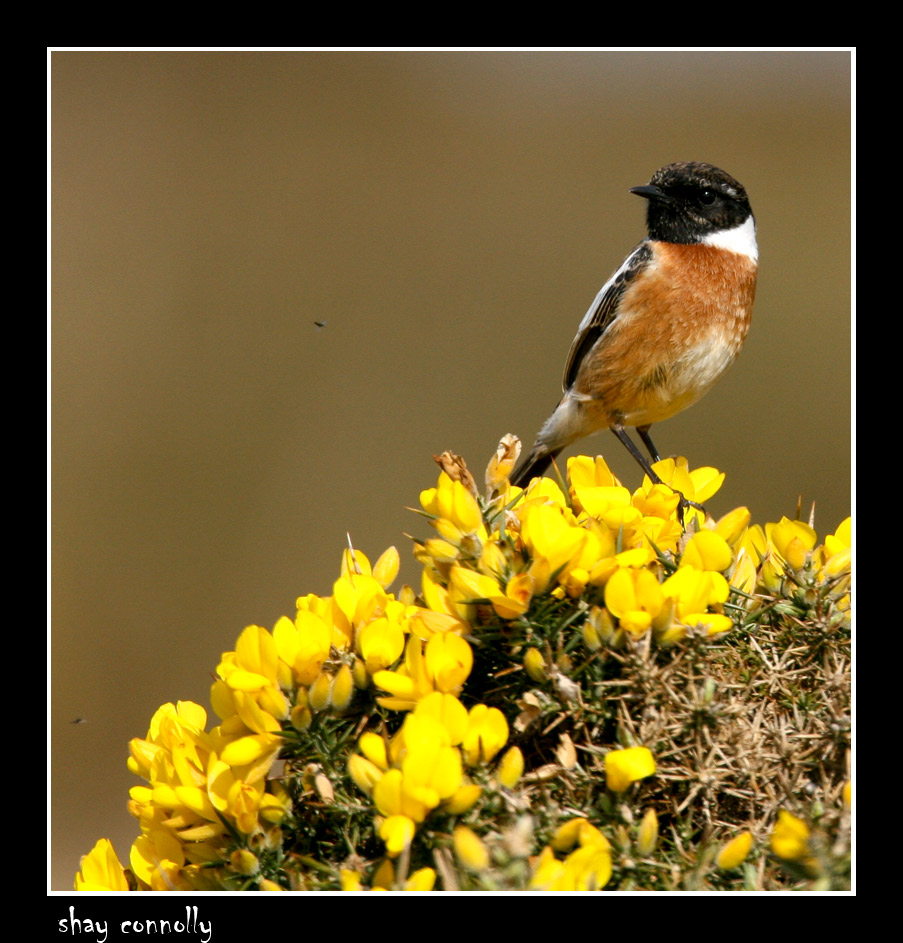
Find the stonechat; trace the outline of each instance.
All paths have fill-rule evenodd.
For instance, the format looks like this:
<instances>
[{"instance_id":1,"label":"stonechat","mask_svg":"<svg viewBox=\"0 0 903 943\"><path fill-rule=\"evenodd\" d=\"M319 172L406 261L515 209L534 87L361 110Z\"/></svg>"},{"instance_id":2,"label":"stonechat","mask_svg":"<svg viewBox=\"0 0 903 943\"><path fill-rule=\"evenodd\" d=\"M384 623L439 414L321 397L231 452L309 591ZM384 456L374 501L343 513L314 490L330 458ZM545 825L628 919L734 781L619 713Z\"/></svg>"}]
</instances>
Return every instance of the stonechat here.
<instances>
[{"instance_id":1,"label":"stonechat","mask_svg":"<svg viewBox=\"0 0 903 943\"><path fill-rule=\"evenodd\" d=\"M748 332L755 293L758 257L755 221L744 186L724 171L704 162L677 162L656 170L648 184L629 191L647 200L647 237L633 250L598 293L579 326L565 364L562 399L542 427L531 450L511 476L511 483L522 487L544 472L563 448L590 434L609 427L656 484L660 480L626 430L635 427L653 462L661 459L649 435L650 426L675 414L696 402L738 356Z\"/></svg>"}]
</instances>

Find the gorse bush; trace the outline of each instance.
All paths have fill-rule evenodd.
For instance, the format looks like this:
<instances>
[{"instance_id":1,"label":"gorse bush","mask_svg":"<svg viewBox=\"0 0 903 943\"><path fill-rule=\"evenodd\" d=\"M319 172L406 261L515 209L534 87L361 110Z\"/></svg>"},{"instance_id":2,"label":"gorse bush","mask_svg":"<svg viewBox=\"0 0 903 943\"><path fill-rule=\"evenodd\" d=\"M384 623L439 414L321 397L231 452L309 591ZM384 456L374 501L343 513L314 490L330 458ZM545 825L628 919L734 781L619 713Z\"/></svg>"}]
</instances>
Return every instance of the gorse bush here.
<instances>
[{"instance_id":1,"label":"gorse bush","mask_svg":"<svg viewBox=\"0 0 903 943\"><path fill-rule=\"evenodd\" d=\"M419 496L423 533L413 540L421 585L391 591L400 563L394 547L372 561L356 546L345 549L331 596L305 595L271 630L250 625L217 665L209 703L219 722L208 730L208 711L194 703L165 704L155 713L145 738L131 741L129 768L147 783L131 789L129 807L140 828L124 868L106 839L84 858L75 888L86 890L468 890L844 890L850 887L850 518L819 542L811 521L785 519L760 527L742 507L715 521L696 508L718 491L724 475L670 458L654 466L663 483L627 491L600 458L577 457L567 462L567 480L536 479L523 491L507 482L519 444L506 436L489 465L482 495L462 460L445 453L437 483Z\"/></svg>"}]
</instances>

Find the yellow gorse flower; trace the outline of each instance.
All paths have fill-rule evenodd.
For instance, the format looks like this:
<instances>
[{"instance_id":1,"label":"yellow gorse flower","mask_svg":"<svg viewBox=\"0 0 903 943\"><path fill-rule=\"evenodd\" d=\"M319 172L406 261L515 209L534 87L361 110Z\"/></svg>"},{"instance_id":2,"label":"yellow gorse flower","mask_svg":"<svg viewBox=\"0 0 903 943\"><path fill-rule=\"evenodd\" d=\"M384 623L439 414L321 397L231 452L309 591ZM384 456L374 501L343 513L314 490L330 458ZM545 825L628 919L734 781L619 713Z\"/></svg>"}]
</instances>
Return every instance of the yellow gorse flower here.
<instances>
[{"instance_id":1,"label":"yellow gorse flower","mask_svg":"<svg viewBox=\"0 0 903 943\"><path fill-rule=\"evenodd\" d=\"M781 809L771 835L771 849L774 854L783 859L794 861L806 858L810 854L809 843L810 832L805 822L785 810Z\"/></svg>"},{"instance_id":2,"label":"yellow gorse flower","mask_svg":"<svg viewBox=\"0 0 903 943\"><path fill-rule=\"evenodd\" d=\"M606 584L604 598L607 610L616 618L623 629L637 636L644 634L652 625L654 619L660 614L665 603L665 597L660 584L654 573L646 569L621 568L615 571Z\"/></svg>"},{"instance_id":3,"label":"yellow gorse flower","mask_svg":"<svg viewBox=\"0 0 903 943\"><path fill-rule=\"evenodd\" d=\"M637 852L642 856L647 856L651 854L654 849L658 839L659 829L658 818L654 809L650 808L645 813L639 827L636 842Z\"/></svg>"},{"instance_id":4,"label":"yellow gorse flower","mask_svg":"<svg viewBox=\"0 0 903 943\"><path fill-rule=\"evenodd\" d=\"M611 845L602 833L584 818L577 818L559 827L550 845L546 847L535 861L529 887L534 890L555 891L588 891L599 890L607 884L612 873ZM567 853L563 860L556 857L555 851Z\"/></svg>"},{"instance_id":5,"label":"yellow gorse flower","mask_svg":"<svg viewBox=\"0 0 903 943\"><path fill-rule=\"evenodd\" d=\"M463 740L466 761L471 767L481 762L491 761L507 741L509 732L507 722L501 711L493 707L488 707L484 704L477 704L469 711L467 728Z\"/></svg>"},{"instance_id":6,"label":"yellow gorse flower","mask_svg":"<svg viewBox=\"0 0 903 943\"><path fill-rule=\"evenodd\" d=\"M453 480L444 470L440 475L436 487L422 492L420 498L421 505L426 513L431 516L433 525L444 541L467 555L478 555L487 536L479 503L461 481Z\"/></svg>"},{"instance_id":7,"label":"yellow gorse flower","mask_svg":"<svg viewBox=\"0 0 903 943\"><path fill-rule=\"evenodd\" d=\"M523 754L519 747L513 746L507 750L502 757L497 770L497 776L502 785L510 789L514 788L524 772L524 759Z\"/></svg>"},{"instance_id":8,"label":"yellow gorse flower","mask_svg":"<svg viewBox=\"0 0 903 943\"><path fill-rule=\"evenodd\" d=\"M750 832L744 831L728 842L721 848L715 860L716 866L723 870L729 870L739 866L746 858L752 846L753 837Z\"/></svg>"},{"instance_id":9,"label":"yellow gorse flower","mask_svg":"<svg viewBox=\"0 0 903 943\"><path fill-rule=\"evenodd\" d=\"M609 751L605 757L605 768L608 788L615 792L623 792L634 782L654 774L656 770L655 762L651 751L645 747L632 747L624 749Z\"/></svg>"},{"instance_id":10,"label":"yellow gorse flower","mask_svg":"<svg viewBox=\"0 0 903 943\"><path fill-rule=\"evenodd\" d=\"M81 869L75 879L75 891L128 891L129 887L121 864L110 841L106 839L100 839L90 853L81 859Z\"/></svg>"},{"instance_id":11,"label":"yellow gorse flower","mask_svg":"<svg viewBox=\"0 0 903 943\"><path fill-rule=\"evenodd\" d=\"M489 867L490 861L489 851L479 837L467 826L457 825L453 833L453 846L456 857L463 867L474 872L480 872L485 870Z\"/></svg>"},{"instance_id":12,"label":"yellow gorse flower","mask_svg":"<svg viewBox=\"0 0 903 943\"><path fill-rule=\"evenodd\" d=\"M422 699L435 692L455 694L460 691L472 667L473 655L468 642L452 632L434 634L425 644L417 636L410 636L406 647L404 662L394 671L379 671L374 676L374 683L380 688L389 692L391 697L378 698L378 703L385 707L396 710L410 710Z\"/></svg>"},{"instance_id":13,"label":"yellow gorse flower","mask_svg":"<svg viewBox=\"0 0 903 943\"><path fill-rule=\"evenodd\" d=\"M386 817L380 829L389 857L396 857L412 840L417 827L434 810L442 806L446 811L463 812L479 798L481 788L468 782L464 774L465 757L470 765L491 760L507 740L507 724L498 710L478 704L469 713L453 695L434 692L420 700L407 716L399 732L390 742L368 731L361 738L357 746L362 753L349 757L349 773L362 791L372 796L378 811Z\"/></svg>"},{"instance_id":14,"label":"yellow gorse flower","mask_svg":"<svg viewBox=\"0 0 903 943\"><path fill-rule=\"evenodd\" d=\"M353 660L357 673L361 664L376 672L394 663L404 649L411 615L419 610L396 599L386 591L398 571L398 553L391 547L373 566L360 551L345 551L333 597L300 596L295 619L279 618L272 632L250 625L238 638L234 651L223 654L211 692L212 705L223 723L208 733L206 710L195 704L164 705L153 718L146 738L132 740L129 767L150 785L133 789L130 809L142 825L142 833L133 846L129 861L140 886L164 890L207 889L211 874L230 872L252 878L257 872L247 866L254 852L239 848L224 857L221 872L205 871L202 863L217 860L216 848L227 836L227 827L248 840L279 823L292 803L288 792L265 777L284 744L283 727L289 723L294 730L308 730L317 712L347 709L358 680L350 665L354 647L363 661ZM459 686L468 669L468 644L455 636L466 652L438 644L429 660L433 680ZM373 774L358 757L354 779L373 790L383 771Z\"/></svg>"},{"instance_id":15,"label":"yellow gorse flower","mask_svg":"<svg viewBox=\"0 0 903 943\"><path fill-rule=\"evenodd\" d=\"M189 701L163 705L152 717L146 737L131 740L128 768L146 782L131 789L129 807L141 830L128 855L134 885L151 890L291 889L272 863L279 860L281 830L298 815L297 803L312 799L303 816L330 805L338 781L309 759L323 749L317 736L332 723L367 716L371 729L355 730L356 747L342 757L359 804L368 812L387 855L370 879L371 889L430 890L437 876L430 867L407 873L406 855L436 824L471 877L491 868L491 857L469 814L488 795L515 808L525 779L525 752L508 744L511 730L522 731L549 701L580 703L582 677L571 668L605 661L605 649L713 638L730 630L754 593L774 591L787 580L819 586L843 611L848 610L853 526L849 518L820 544L812 526L786 518L760 528L741 507L714 521L692 507L681 511L679 495L701 504L717 493L725 476L713 468L690 469L685 459L668 459L653 466L664 484L645 482L631 494L600 458L576 457L567 462L567 482L537 478L523 491L503 478L517 456L509 442L487 475L491 494L481 499L467 474L457 479L444 470L419 499L434 535L414 545L421 570L418 589L389 590L399 573L399 552L392 546L373 563L359 550L345 549L330 596L300 595L293 614L280 617L271 629L248 625L216 667L210 702L220 723L208 730L207 710ZM612 875L611 846L598 827L577 816L559 827L539 855L530 859L530 888L581 892L605 887ZM657 772L653 752L642 746L605 752L605 783L621 803L630 785ZM84 859L75 883L78 890L125 890L127 877L109 842L101 841ZM771 837L771 851L789 861L809 858L809 834L805 823L782 810ZM528 697L507 713L503 696L486 704L474 697L471 674L488 662L499 692L514 678L529 686ZM659 841L657 816L650 807L636 829L636 852L650 857ZM751 850L752 836L743 832L722 848L715 862L724 871L737 866ZM365 890L367 867L359 863L334 870L336 888ZM281 756L303 785L293 790L272 769ZM620 849L630 846L629 832L621 825L614 835ZM548 612L556 622L555 635L542 634ZM309 743L317 743L303 762L297 760Z\"/></svg>"},{"instance_id":16,"label":"yellow gorse flower","mask_svg":"<svg viewBox=\"0 0 903 943\"><path fill-rule=\"evenodd\" d=\"M791 570L801 570L806 564L817 541L816 533L808 524L783 517L780 522L767 524L764 529L765 537L764 561L762 571L763 582L768 589L773 590L778 588L784 576L785 567Z\"/></svg>"}]
</instances>

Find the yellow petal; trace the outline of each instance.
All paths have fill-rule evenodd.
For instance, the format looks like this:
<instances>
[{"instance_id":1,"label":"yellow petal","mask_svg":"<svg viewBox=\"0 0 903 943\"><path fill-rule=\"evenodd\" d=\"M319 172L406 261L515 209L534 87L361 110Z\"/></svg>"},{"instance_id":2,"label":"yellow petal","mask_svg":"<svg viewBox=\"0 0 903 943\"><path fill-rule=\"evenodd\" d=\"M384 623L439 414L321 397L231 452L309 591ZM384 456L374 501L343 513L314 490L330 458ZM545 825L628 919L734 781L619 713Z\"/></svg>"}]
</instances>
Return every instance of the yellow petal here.
<instances>
[{"instance_id":1,"label":"yellow petal","mask_svg":"<svg viewBox=\"0 0 903 943\"><path fill-rule=\"evenodd\" d=\"M522 752L519 747L513 746L506 751L501 760L497 772L497 776L500 783L509 789L513 789L524 772L524 758Z\"/></svg>"},{"instance_id":2,"label":"yellow petal","mask_svg":"<svg viewBox=\"0 0 903 943\"><path fill-rule=\"evenodd\" d=\"M690 565L702 570L723 571L729 568L734 559L730 546L724 538L714 531L702 530L695 534L688 543L681 558L681 566Z\"/></svg>"},{"instance_id":3,"label":"yellow petal","mask_svg":"<svg viewBox=\"0 0 903 943\"><path fill-rule=\"evenodd\" d=\"M372 575L385 590L392 584L397 576L400 565L400 556L397 549L392 545L381 555L374 566Z\"/></svg>"},{"instance_id":4,"label":"yellow petal","mask_svg":"<svg viewBox=\"0 0 903 943\"><path fill-rule=\"evenodd\" d=\"M744 831L725 844L719 852L715 861L717 868L724 870L729 870L738 866L745 860L752 846L753 837L750 832Z\"/></svg>"},{"instance_id":5,"label":"yellow petal","mask_svg":"<svg viewBox=\"0 0 903 943\"><path fill-rule=\"evenodd\" d=\"M405 815L389 815L380 826L379 835L386 844L387 853L391 857L397 857L410 843L416 831L415 823Z\"/></svg>"},{"instance_id":6,"label":"yellow petal","mask_svg":"<svg viewBox=\"0 0 903 943\"><path fill-rule=\"evenodd\" d=\"M608 788L615 792L623 792L634 782L654 774L656 770L655 762L651 751L645 747L634 747L626 749L613 750L605 755L605 765Z\"/></svg>"},{"instance_id":7,"label":"yellow petal","mask_svg":"<svg viewBox=\"0 0 903 943\"><path fill-rule=\"evenodd\" d=\"M650 855L654 849L658 838L659 829L657 816L654 809L650 807L645 814L640 824L637 836L637 851L641 856L646 857Z\"/></svg>"},{"instance_id":8,"label":"yellow petal","mask_svg":"<svg viewBox=\"0 0 903 943\"><path fill-rule=\"evenodd\" d=\"M803 821L785 810L781 809L778 814L778 819L773 829L771 837L771 850L779 857L789 860L797 860L809 854L809 829Z\"/></svg>"},{"instance_id":9,"label":"yellow petal","mask_svg":"<svg viewBox=\"0 0 903 943\"><path fill-rule=\"evenodd\" d=\"M488 868L490 862L488 850L478 836L469 828L463 825L458 825L453 832L453 847L459 863L468 870L475 872L479 872Z\"/></svg>"},{"instance_id":10,"label":"yellow petal","mask_svg":"<svg viewBox=\"0 0 903 943\"><path fill-rule=\"evenodd\" d=\"M221 754L221 761L230 766L235 767L248 765L266 755L277 753L283 742L281 737L271 734L262 734L243 737L226 745Z\"/></svg>"}]
</instances>

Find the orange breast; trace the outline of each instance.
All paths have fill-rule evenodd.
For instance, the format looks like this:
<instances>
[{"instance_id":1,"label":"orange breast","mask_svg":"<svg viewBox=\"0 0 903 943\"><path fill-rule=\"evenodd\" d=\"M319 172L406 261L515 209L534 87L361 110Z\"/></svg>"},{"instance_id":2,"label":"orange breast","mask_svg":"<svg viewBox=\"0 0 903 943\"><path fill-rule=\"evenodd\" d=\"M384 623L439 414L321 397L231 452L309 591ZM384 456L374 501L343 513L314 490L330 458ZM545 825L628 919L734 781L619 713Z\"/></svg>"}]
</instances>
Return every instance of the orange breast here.
<instances>
[{"instance_id":1,"label":"orange breast","mask_svg":"<svg viewBox=\"0 0 903 943\"><path fill-rule=\"evenodd\" d=\"M618 315L583 362L572 389L582 398L592 399L584 407L596 415L599 426L619 422L631 426L657 422L679 411L700 398L738 355L748 332L755 292L757 265L748 257L703 245L680 245L656 244L656 260L644 277L636 279L625 293Z\"/></svg>"}]
</instances>

